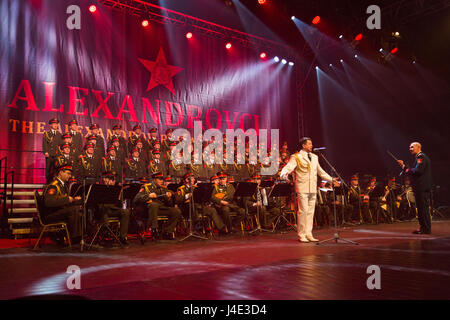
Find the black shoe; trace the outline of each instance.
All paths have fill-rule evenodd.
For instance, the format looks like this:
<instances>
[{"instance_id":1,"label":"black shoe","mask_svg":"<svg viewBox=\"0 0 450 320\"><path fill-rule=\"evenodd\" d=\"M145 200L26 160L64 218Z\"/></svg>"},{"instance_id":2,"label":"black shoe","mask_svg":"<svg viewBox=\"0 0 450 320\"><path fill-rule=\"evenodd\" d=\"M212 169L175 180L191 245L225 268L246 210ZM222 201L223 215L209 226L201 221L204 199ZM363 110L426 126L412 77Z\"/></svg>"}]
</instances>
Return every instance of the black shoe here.
<instances>
[{"instance_id":1,"label":"black shoe","mask_svg":"<svg viewBox=\"0 0 450 320\"><path fill-rule=\"evenodd\" d=\"M162 235L162 239L167 240L173 240L176 238L174 238L172 233L164 232Z\"/></svg>"},{"instance_id":2,"label":"black shoe","mask_svg":"<svg viewBox=\"0 0 450 320\"><path fill-rule=\"evenodd\" d=\"M128 243L126 238L120 238L119 241L123 246L129 246L129 243Z\"/></svg>"},{"instance_id":3,"label":"black shoe","mask_svg":"<svg viewBox=\"0 0 450 320\"><path fill-rule=\"evenodd\" d=\"M420 230L416 230L411 233L416 234L431 234L431 231L424 231Z\"/></svg>"}]
</instances>

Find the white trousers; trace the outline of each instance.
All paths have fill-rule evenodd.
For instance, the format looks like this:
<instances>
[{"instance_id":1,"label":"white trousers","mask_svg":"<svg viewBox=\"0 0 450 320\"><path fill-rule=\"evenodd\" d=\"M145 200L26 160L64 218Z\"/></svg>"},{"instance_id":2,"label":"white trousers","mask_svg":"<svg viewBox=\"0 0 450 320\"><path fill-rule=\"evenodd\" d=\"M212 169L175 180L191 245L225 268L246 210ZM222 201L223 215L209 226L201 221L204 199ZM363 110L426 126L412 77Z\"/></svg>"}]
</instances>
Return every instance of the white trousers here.
<instances>
[{"instance_id":1,"label":"white trousers","mask_svg":"<svg viewBox=\"0 0 450 320\"><path fill-rule=\"evenodd\" d=\"M297 216L297 232L299 237L312 236L312 232L314 217L316 199L317 193L297 193L297 209L298 207Z\"/></svg>"}]
</instances>

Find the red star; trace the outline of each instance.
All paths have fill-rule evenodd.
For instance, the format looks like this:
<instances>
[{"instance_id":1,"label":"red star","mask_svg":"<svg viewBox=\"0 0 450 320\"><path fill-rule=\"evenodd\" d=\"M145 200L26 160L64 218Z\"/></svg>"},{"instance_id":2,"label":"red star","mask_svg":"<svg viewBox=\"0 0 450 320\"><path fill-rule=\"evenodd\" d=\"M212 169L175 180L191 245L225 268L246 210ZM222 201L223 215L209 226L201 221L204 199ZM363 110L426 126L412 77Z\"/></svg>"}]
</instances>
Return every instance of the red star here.
<instances>
[{"instance_id":1,"label":"red star","mask_svg":"<svg viewBox=\"0 0 450 320\"><path fill-rule=\"evenodd\" d=\"M161 46L156 61L152 61L138 58L139 60L151 73L151 78L148 85L147 91L159 85L164 85L171 93L175 95L172 79L172 77L182 70L183 68L168 65L162 48Z\"/></svg>"}]
</instances>

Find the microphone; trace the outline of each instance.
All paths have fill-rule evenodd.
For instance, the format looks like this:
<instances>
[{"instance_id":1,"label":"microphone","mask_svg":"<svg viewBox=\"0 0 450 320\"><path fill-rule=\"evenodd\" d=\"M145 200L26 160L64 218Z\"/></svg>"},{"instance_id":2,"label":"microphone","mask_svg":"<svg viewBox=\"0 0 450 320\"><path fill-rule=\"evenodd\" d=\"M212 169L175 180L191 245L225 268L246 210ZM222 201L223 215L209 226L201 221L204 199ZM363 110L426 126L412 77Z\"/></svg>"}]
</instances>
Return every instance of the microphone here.
<instances>
[{"instance_id":1,"label":"microphone","mask_svg":"<svg viewBox=\"0 0 450 320\"><path fill-rule=\"evenodd\" d=\"M313 151L315 152L323 150L326 150L326 147L317 147L319 148L314 148Z\"/></svg>"}]
</instances>

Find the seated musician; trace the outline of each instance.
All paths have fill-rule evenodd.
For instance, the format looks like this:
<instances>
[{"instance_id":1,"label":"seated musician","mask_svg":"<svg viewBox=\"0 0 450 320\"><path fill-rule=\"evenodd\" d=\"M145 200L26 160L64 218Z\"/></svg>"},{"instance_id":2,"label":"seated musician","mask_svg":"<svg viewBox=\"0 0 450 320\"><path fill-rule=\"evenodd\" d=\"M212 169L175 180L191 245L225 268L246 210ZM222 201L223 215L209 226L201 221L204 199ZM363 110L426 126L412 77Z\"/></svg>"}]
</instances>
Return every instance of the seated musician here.
<instances>
[{"instance_id":1,"label":"seated musician","mask_svg":"<svg viewBox=\"0 0 450 320\"><path fill-rule=\"evenodd\" d=\"M57 168L56 178L48 185L44 188L43 195L45 209L40 216L44 224L60 222L67 222L70 236L73 243L79 242L81 238L81 197L76 197L74 198L69 195L69 187L68 182L72 174L72 166L66 165L62 165ZM54 240L59 243L64 243L62 234L56 236Z\"/></svg>"},{"instance_id":2,"label":"seated musician","mask_svg":"<svg viewBox=\"0 0 450 320\"><path fill-rule=\"evenodd\" d=\"M119 241L124 245L128 245L127 238L130 215L129 211L122 208L121 202L119 198L116 204L99 204L97 212L101 215L101 219L103 223L108 223L108 218L113 217L120 217L120 232ZM112 186L116 185L116 177L114 173L110 171L106 171L103 176L103 184Z\"/></svg>"},{"instance_id":3,"label":"seated musician","mask_svg":"<svg viewBox=\"0 0 450 320\"><path fill-rule=\"evenodd\" d=\"M363 210L362 212L363 196L362 191L359 185L359 178L356 174L351 177L350 184L350 188L348 192L349 205L351 209L352 213L351 217L353 221L359 224L363 223Z\"/></svg>"},{"instance_id":4,"label":"seated musician","mask_svg":"<svg viewBox=\"0 0 450 320\"><path fill-rule=\"evenodd\" d=\"M266 188L260 187L261 183L261 174L253 174L252 179L249 181L257 184L257 188L256 192L253 196L249 197L244 197L243 202L247 209L249 214L256 214L259 207L259 217L257 217L261 219L260 223L264 228L268 228L279 214L279 208L273 207L269 208L268 190Z\"/></svg>"},{"instance_id":5,"label":"seated musician","mask_svg":"<svg viewBox=\"0 0 450 320\"><path fill-rule=\"evenodd\" d=\"M148 219L146 227L151 227L152 233L156 238L173 239L171 235L175 230L179 218L181 214L180 209L173 206L171 202L173 195L171 191L166 187L164 185L164 177L162 173L159 172L152 175L153 183L144 184L134 199L134 203L140 203L147 204ZM158 223L157 216L168 216L168 222L164 231L160 232L158 228Z\"/></svg>"},{"instance_id":6,"label":"seated musician","mask_svg":"<svg viewBox=\"0 0 450 320\"><path fill-rule=\"evenodd\" d=\"M213 202L216 209L217 210L227 226L228 232L232 233L234 232L233 225L239 223L244 220L245 214L245 210L237 205L234 200L235 189L233 185L228 183L227 178L227 174L223 173L218 174L219 180L219 184L215 185L212 194L211 201ZM233 222L230 215L233 211L236 215L236 216Z\"/></svg>"},{"instance_id":7,"label":"seated musician","mask_svg":"<svg viewBox=\"0 0 450 320\"><path fill-rule=\"evenodd\" d=\"M369 182L368 186L367 186L363 196L363 209L362 211L363 215L363 219L365 223L374 223L375 221L377 212L379 208L379 205L377 197L373 196L372 194L376 187L377 183L376 177L372 177L369 181Z\"/></svg>"},{"instance_id":8,"label":"seated musician","mask_svg":"<svg viewBox=\"0 0 450 320\"><path fill-rule=\"evenodd\" d=\"M333 224L334 218L331 211L330 204L331 204L330 200L330 196L329 196L332 191L332 189L326 187L327 181L322 180L318 186L317 195L315 214L316 222L318 226L331 225Z\"/></svg>"},{"instance_id":9,"label":"seated musician","mask_svg":"<svg viewBox=\"0 0 450 320\"><path fill-rule=\"evenodd\" d=\"M193 172L188 172L183 177L183 185L178 188L177 193L177 203L181 210L184 217L189 218L189 208L190 202L192 198L192 194L193 190L197 187L195 184L195 178ZM195 212L193 212L192 218L194 225L202 215L210 217L213 221L220 234L226 233L225 225L223 221L213 206L209 206L205 204L202 204L194 199L195 207Z\"/></svg>"}]
</instances>

